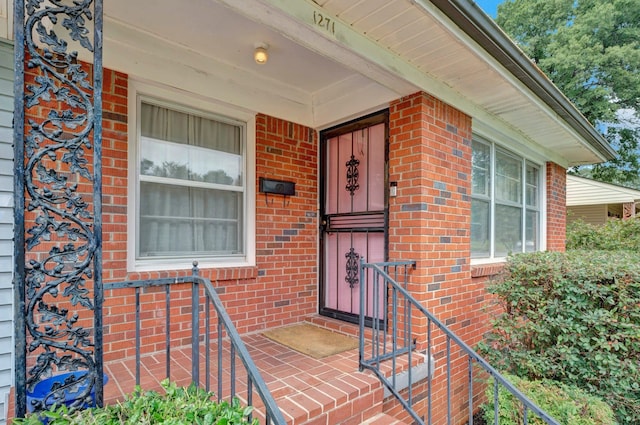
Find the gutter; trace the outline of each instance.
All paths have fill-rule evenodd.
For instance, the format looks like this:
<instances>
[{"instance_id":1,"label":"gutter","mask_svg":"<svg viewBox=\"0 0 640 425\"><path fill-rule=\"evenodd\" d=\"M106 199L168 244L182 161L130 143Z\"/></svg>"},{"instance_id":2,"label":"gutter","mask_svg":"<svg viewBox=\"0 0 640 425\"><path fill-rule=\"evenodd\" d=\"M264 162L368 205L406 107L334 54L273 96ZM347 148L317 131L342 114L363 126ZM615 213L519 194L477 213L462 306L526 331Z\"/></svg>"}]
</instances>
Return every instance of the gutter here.
<instances>
[{"instance_id":1,"label":"gutter","mask_svg":"<svg viewBox=\"0 0 640 425\"><path fill-rule=\"evenodd\" d=\"M613 159L617 156L615 151L604 138L570 101L553 83L513 42L495 22L471 0L428 0L439 9L485 50L543 101L578 133L582 136L591 149L598 153L605 161ZM422 0L414 0L415 4L426 10Z\"/></svg>"}]
</instances>

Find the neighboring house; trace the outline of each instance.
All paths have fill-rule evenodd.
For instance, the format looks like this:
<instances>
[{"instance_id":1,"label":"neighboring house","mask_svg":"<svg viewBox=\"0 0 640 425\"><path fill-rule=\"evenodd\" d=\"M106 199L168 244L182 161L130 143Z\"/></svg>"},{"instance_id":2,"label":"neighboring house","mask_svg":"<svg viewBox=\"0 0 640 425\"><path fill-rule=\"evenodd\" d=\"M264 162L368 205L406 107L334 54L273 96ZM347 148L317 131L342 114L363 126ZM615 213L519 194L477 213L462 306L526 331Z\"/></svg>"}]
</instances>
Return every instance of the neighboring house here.
<instances>
[{"instance_id":1,"label":"neighboring house","mask_svg":"<svg viewBox=\"0 0 640 425\"><path fill-rule=\"evenodd\" d=\"M627 219L636 215L640 201L640 190L633 189L597 181L573 175L567 175L567 217L568 223L579 218L590 224L604 224L608 219L613 218Z\"/></svg>"},{"instance_id":2,"label":"neighboring house","mask_svg":"<svg viewBox=\"0 0 640 425\"><path fill-rule=\"evenodd\" d=\"M477 344L488 327L484 283L511 251L564 250L566 168L611 159L614 151L573 106L476 5L465 0L333 0L253 0L241 1L109 0L104 2L103 263L105 281L158 278L186 273L198 259L202 275L214 281L241 334L294 323L317 314L352 322L358 319L357 284L345 283L349 259L363 257L370 261L417 260L417 268L411 275L412 294L471 345ZM105 298L105 359L110 360L132 355L130 319L134 306L123 303L126 298L115 290ZM286 198L260 193L260 178L295 183L295 194ZM264 43L269 59L264 65L254 62L254 50ZM455 412L465 410L461 392L455 391ZM0 353L0 370L8 368L9 357ZM34 107L26 117L46 113ZM3 239L11 223L1 222ZM38 71L28 70L30 82Z\"/></svg>"},{"instance_id":3,"label":"neighboring house","mask_svg":"<svg viewBox=\"0 0 640 425\"><path fill-rule=\"evenodd\" d=\"M5 425L6 412L9 390L13 382L12 365L14 327L13 322L13 292L12 277L13 263L12 259L13 251L12 243L13 235L13 162L12 135L13 89L13 46L5 41L0 40L0 425Z\"/></svg>"}]
</instances>

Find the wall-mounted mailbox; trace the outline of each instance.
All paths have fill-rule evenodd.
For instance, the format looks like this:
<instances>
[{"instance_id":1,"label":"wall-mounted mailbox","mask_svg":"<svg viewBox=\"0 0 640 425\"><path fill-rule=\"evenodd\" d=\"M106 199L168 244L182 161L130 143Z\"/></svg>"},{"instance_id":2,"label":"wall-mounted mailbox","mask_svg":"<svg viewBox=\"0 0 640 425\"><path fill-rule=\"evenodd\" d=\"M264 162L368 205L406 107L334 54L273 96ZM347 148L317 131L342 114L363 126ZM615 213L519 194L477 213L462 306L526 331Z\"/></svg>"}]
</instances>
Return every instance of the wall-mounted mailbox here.
<instances>
[{"instance_id":1,"label":"wall-mounted mailbox","mask_svg":"<svg viewBox=\"0 0 640 425\"><path fill-rule=\"evenodd\" d=\"M270 194L275 194L287 196L295 196L295 182L289 181L284 181L264 178L260 176L259 181L259 189L261 193Z\"/></svg>"}]
</instances>

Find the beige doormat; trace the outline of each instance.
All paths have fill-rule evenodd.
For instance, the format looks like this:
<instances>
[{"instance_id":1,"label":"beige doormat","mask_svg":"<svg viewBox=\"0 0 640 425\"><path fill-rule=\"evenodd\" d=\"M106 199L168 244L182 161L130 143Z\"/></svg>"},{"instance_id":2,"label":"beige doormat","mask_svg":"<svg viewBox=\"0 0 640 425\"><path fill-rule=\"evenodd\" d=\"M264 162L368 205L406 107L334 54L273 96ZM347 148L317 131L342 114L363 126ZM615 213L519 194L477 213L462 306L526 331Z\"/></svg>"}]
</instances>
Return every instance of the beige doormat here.
<instances>
[{"instance_id":1,"label":"beige doormat","mask_svg":"<svg viewBox=\"0 0 640 425\"><path fill-rule=\"evenodd\" d=\"M358 347L358 339L341 334L307 323L278 328L263 332L263 335L272 340L302 353L318 359L349 350L354 349Z\"/></svg>"}]
</instances>

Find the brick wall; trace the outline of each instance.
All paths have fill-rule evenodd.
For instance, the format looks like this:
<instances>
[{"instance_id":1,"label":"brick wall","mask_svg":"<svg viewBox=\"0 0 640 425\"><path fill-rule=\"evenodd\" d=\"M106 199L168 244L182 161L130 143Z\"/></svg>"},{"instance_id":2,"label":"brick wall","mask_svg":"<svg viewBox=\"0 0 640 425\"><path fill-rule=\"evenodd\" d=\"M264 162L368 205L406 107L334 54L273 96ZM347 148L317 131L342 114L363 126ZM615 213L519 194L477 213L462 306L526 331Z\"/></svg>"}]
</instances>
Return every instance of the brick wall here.
<instances>
[{"instance_id":1,"label":"brick wall","mask_svg":"<svg viewBox=\"0 0 640 425\"><path fill-rule=\"evenodd\" d=\"M285 199L272 195L267 198L256 189L256 266L221 269L200 269L200 275L211 280L240 333L245 333L296 322L307 316L317 312L317 191L317 143L315 131L306 127L260 114L256 118L256 176L295 181L296 195ZM105 211L112 211L109 228L105 225L105 265L105 279L113 281L170 277L191 273L168 270L159 272L127 273L126 266L126 181L120 181L124 185L115 187ZM105 294L105 360L130 356L135 353L133 343L134 328L133 293L129 290L118 290ZM143 351L157 351L164 348L165 321L164 294L156 290L147 290L141 296L143 315ZM191 310L190 290L186 285L172 295L171 328L172 345L188 345L191 332L190 324ZM126 142L125 151L112 152L114 158L125 158L115 169L104 170L106 178L123 175L126 180Z\"/></svg>"},{"instance_id":2,"label":"brick wall","mask_svg":"<svg viewBox=\"0 0 640 425\"><path fill-rule=\"evenodd\" d=\"M417 93L390 104L390 141L389 170L390 182L398 181L397 197L389 199L389 246L390 260L417 260L417 269L411 273L410 292L437 317L471 345L479 341L487 328L487 313L481 309L486 304L484 279L472 279L470 263L471 153L471 118L426 93ZM454 350L451 365L453 423L459 423L466 417L467 385L466 359L459 356ZM445 339L442 334L434 331L432 346L437 365L433 382L433 411L442 415L446 410L446 380ZM426 349L426 321L417 319L413 324L419 348ZM420 407L426 413L426 398Z\"/></svg>"},{"instance_id":3,"label":"brick wall","mask_svg":"<svg viewBox=\"0 0 640 425\"><path fill-rule=\"evenodd\" d=\"M264 194L257 193L256 208L256 242L259 283L267 289L269 294L258 306L258 312L264 307L263 317L258 317L258 324L245 330L254 330L296 322L303 317L317 312L317 267L318 221L317 216L318 192L317 133L309 128L260 114L256 118L256 176L296 182L296 195L285 200L280 197L271 197L267 200ZM239 288L239 296L243 297L243 289Z\"/></svg>"},{"instance_id":4,"label":"brick wall","mask_svg":"<svg viewBox=\"0 0 640 425\"><path fill-rule=\"evenodd\" d=\"M103 279L107 281L122 278L121 270L126 270L127 227L128 147L128 76L105 68L103 82L103 189Z\"/></svg>"},{"instance_id":5,"label":"brick wall","mask_svg":"<svg viewBox=\"0 0 640 425\"><path fill-rule=\"evenodd\" d=\"M87 112L79 107L56 101L55 95L41 97L34 106L28 102L25 111L25 136L36 139L42 154L44 149L58 143L38 136L31 131L32 121L44 127L51 133L55 128L52 124L47 122L50 112L70 111L78 117ZM62 156L69 153L62 150L56 150L55 156L44 155L39 162L47 169L55 170L58 175L66 180L68 186L77 185L75 194L80 195L83 201L88 202L87 212L93 213L92 184L88 178L80 177L68 160ZM118 78L115 73L105 70L105 85L111 85L109 92L114 95L104 99L105 118L104 145L107 151L118 139L118 131L122 130L115 121L119 120L118 115L126 112L126 105L124 110L119 109L115 85ZM53 248L61 248L68 243L73 243L77 249L85 242L81 236L75 240L52 230L49 236L41 238L41 243L27 250L26 255L27 265L31 259L41 261L48 259L44 267L49 270L53 269L58 259L49 254ZM43 294L43 300L61 311L68 310L67 318L71 318L74 311L87 312L82 306L72 304L71 300L48 293ZM28 96L43 83L37 80L43 76L37 68L27 66L31 58L26 53L25 64L25 91ZM65 195L62 189L54 184L51 179L37 181L42 174L35 172L31 175L39 193L44 194L48 191L61 198ZM89 123L78 123L77 128L70 124L60 126L60 133L55 136L61 139L74 139ZM25 217L26 238L30 236L29 230L37 226L36 215L43 216L42 211L26 208ZM93 316L80 314L74 324L90 330L93 326ZM83 165L91 176L93 172L93 149L80 156L87 162ZM42 347L28 353L27 367L31 368L36 362L37 357L43 353ZM72 202L56 204L61 211L72 215L74 206ZM87 82L92 80L92 68L83 62L81 66L82 71L87 73ZM92 298L93 282L89 280L84 282L88 297ZM29 206L33 199L26 193L25 204ZM64 325L58 324L53 329L63 332ZM72 285L61 285L58 289L66 291ZM50 217L56 221L61 220L54 212ZM84 261L86 257L80 253L78 261ZM50 73L46 76L55 81L55 76ZM93 142L93 132L86 136ZM27 346L31 341L31 336L27 334ZM118 185L111 180L108 185ZM71 90L70 96L77 95ZM79 226L71 224L72 229ZM41 312L37 306L35 312ZM126 143L124 149L126 159ZM126 81L124 86L126 94ZM62 92L56 94L60 96Z\"/></svg>"},{"instance_id":6,"label":"brick wall","mask_svg":"<svg viewBox=\"0 0 640 425\"><path fill-rule=\"evenodd\" d=\"M412 273L409 291L441 320L470 345L476 344L487 329L489 314L483 307L487 304L485 285L487 271L470 267L471 118L425 93L418 93L392 102L389 117L389 180L397 183L397 196L389 199L389 260L417 260L417 269ZM316 132L309 128L258 113L256 117L256 176L295 181L296 195L287 199L256 193L256 266L225 269L202 269L201 275L212 280L240 332L245 333L296 322L317 312L318 297L317 266L318 248L318 142ZM190 272L170 270L129 274L126 269L127 231L127 210L128 143L127 75L105 69L104 80L103 188L103 253L105 282L179 276ZM105 360L134 356L134 292L124 289L105 292ZM564 250L565 200L565 170L555 164L547 164L548 222L548 249ZM164 295L155 288L141 293L144 351L157 351L164 347L165 324ZM190 341L190 292L184 285L172 299L170 332L174 346ZM466 360L455 353L451 364L454 424L466 417L467 386ZM432 347L437 362L433 385L433 411L442 411L446 405L445 339L435 331ZM426 349L426 321L420 320L413 324L420 350ZM43 116L47 109L35 108L28 113Z\"/></svg>"},{"instance_id":7,"label":"brick wall","mask_svg":"<svg viewBox=\"0 0 640 425\"><path fill-rule=\"evenodd\" d=\"M317 311L317 244L318 238L317 211L317 136L315 130L260 114L256 118L256 176L295 181L297 194L287 199L271 195L268 200L256 190L256 266L224 269L202 269L199 274L212 280L238 330L244 333L295 322ZM103 278L105 282L170 277L192 273L188 271L165 270L154 272L128 273L126 269L128 232L127 223L128 184L128 76L121 73L104 68L103 105ZM132 289L105 291L104 316L105 361L135 355L134 339L135 297ZM165 325L164 293L156 288L141 291L142 349L146 352L164 349ZM191 333L191 308L190 289L182 284L172 294L171 323L170 332L173 346L188 344ZM25 119L43 117L57 104L30 108ZM91 186L85 185L79 189L89 201L91 197ZM37 71L29 70L26 78L27 84L33 83ZM43 244L35 255L48 250L51 246ZM83 324L90 328L92 322L87 319ZM88 73L92 68L85 64ZM33 220L33 214L26 217Z\"/></svg>"},{"instance_id":8,"label":"brick wall","mask_svg":"<svg viewBox=\"0 0 640 425\"><path fill-rule=\"evenodd\" d=\"M546 165L546 171L547 175L546 182L547 204L547 249L551 251L565 251L566 239L566 169L554 163L548 162Z\"/></svg>"}]
</instances>

